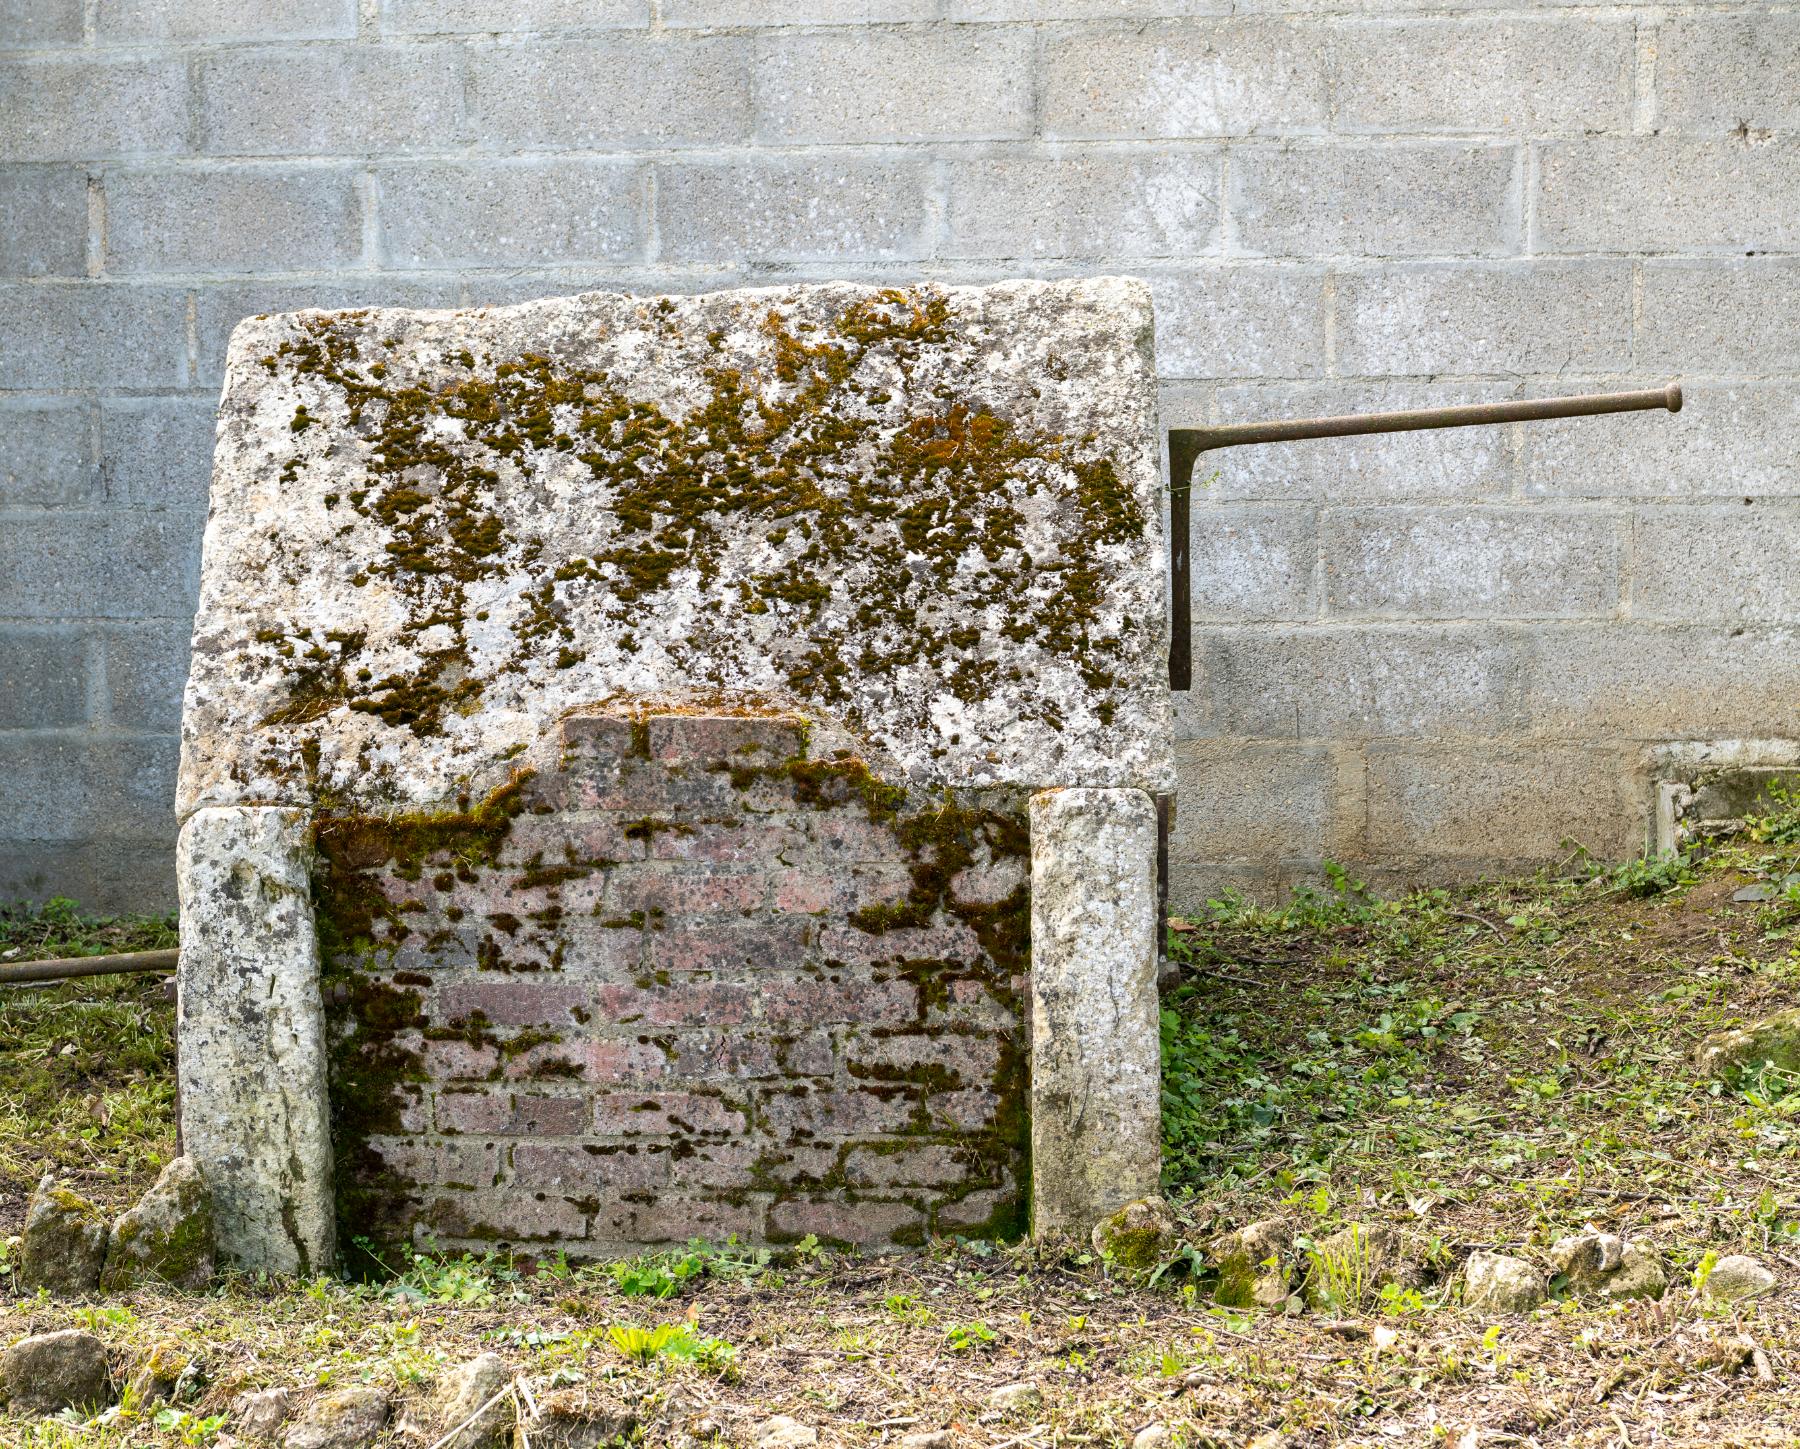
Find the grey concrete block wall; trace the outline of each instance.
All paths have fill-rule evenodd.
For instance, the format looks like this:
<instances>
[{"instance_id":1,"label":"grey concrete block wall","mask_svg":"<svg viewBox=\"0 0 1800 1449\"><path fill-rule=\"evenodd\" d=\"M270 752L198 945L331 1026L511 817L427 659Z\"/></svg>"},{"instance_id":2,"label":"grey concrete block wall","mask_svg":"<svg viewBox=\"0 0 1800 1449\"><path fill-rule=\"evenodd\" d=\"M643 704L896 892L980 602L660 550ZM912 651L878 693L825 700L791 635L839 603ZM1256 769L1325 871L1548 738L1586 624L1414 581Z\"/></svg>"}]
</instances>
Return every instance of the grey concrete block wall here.
<instances>
[{"instance_id":1,"label":"grey concrete block wall","mask_svg":"<svg viewBox=\"0 0 1800 1449\"><path fill-rule=\"evenodd\" d=\"M589 287L660 291L839 276L900 281L1130 271L1153 283L1168 424L1426 405L1683 380L1684 413L1246 449L1208 460L1195 512L1196 685L1177 701L1184 778L1173 875L1179 905L1228 884L1270 894L1336 857L1383 884L1508 868L1561 853L1565 837L1619 855L1643 842L1649 747L1672 739L1800 735L1800 15L1783 6L1293 0L18 0L0 0L0 898L65 893L118 908L170 902L174 740L209 463L210 421L230 329L245 314L310 305L495 303Z\"/></svg>"}]
</instances>

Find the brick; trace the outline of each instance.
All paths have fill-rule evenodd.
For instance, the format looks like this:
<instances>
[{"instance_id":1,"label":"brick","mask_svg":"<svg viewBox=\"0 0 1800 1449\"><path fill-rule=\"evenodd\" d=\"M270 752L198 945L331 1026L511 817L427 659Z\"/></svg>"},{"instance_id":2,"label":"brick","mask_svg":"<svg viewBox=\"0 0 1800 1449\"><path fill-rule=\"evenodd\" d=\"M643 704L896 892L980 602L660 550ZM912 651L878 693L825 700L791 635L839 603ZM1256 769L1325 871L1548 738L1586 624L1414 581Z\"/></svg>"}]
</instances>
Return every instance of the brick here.
<instances>
[{"instance_id":1,"label":"brick","mask_svg":"<svg viewBox=\"0 0 1800 1449\"><path fill-rule=\"evenodd\" d=\"M103 398L101 413L101 468L108 498L115 504L200 511L208 506L215 428L215 401L210 397Z\"/></svg>"},{"instance_id":2,"label":"brick","mask_svg":"<svg viewBox=\"0 0 1800 1449\"><path fill-rule=\"evenodd\" d=\"M152 43L170 41L260 41L355 38L357 19L356 0L99 0L96 16L97 38L103 43Z\"/></svg>"},{"instance_id":3,"label":"brick","mask_svg":"<svg viewBox=\"0 0 1800 1449\"><path fill-rule=\"evenodd\" d=\"M926 200L928 173L923 163L907 158L867 160L825 155L711 164L666 165L658 168L657 209L662 259L752 265L828 262L851 256L866 262L912 261L931 254L933 217Z\"/></svg>"},{"instance_id":4,"label":"brick","mask_svg":"<svg viewBox=\"0 0 1800 1449\"><path fill-rule=\"evenodd\" d=\"M1004 902L1029 883L1029 862L1020 858L1009 858L978 864L957 872L950 880L950 894L957 903L990 905Z\"/></svg>"},{"instance_id":5,"label":"brick","mask_svg":"<svg viewBox=\"0 0 1800 1449\"><path fill-rule=\"evenodd\" d=\"M644 243L644 168L633 164L560 158L551 166L528 162L435 163L382 168L377 174L383 250L388 265L407 269L628 259L641 257Z\"/></svg>"},{"instance_id":6,"label":"brick","mask_svg":"<svg viewBox=\"0 0 1800 1449\"><path fill-rule=\"evenodd\" d=\"M1523 486L1527 495L1545 498L1759 496L1800 494L1800 459L1790 442L1800 431L1800 398L1787 384L1684 383L1685 404L1681 414L1639 413L1535 423L1524 430Z\"/></svg>"},{"instance_id":7,"label":"brick","mask_svg":"<svg viewBox=\"0 0 1800 1449\"><path fill-rule=\"evenodd\" d=\"M783 761L799 756L804 750L805 727L802 721L781 717L681 715L651 716L646 727L651 758L670 764L690 765L716 763L764 764Z\"/></svg>"},{"instance_id":8,"label":"brick","mask_svg":"<svg viewBox=\"0 0 1800 1449\"><path fill-rule=\"evenodd\" d=\"M513 1181L521 1187L537 1190L583 1193L596 1189L617 1191L659 1188L669 1179L670 1155L664 1150L637 1146L609 1147L598 1144L564 1145L521 1143L513 1149Z\"/></svg>"},{"instance_id":9,"label":"brick","mask_svg":"<svg viewBox=\"0 0 1800 1449\"><path fill-rule=\"evenodd\" d=\"M594 1220L593 1237L597 1242L632 1246L665 1243L686 1244L696 1237L719 1243L735 1235L740 1241L755 1242L764 1240L763 1209L759 1202L730 1203L660 1193L652 1203L604 1203Z\"/></svg>"},{"instance_id":10,"label":"brick","mask_svg":"<svg viewBox=\"0 0 1800 1449\"><path fill-rule=\"evenodd\" d=\"M991 1084L1000 1066L999 1038L987 1033L942 1031L933 1033L877 1031L848 1033L841 1052L848 1074L859 1081L888 1082L916 1080L924 1073L931 1092Z\"/></svg>"},{"instance_id":11,"label":"brick","mask_svg":"<svg viewBox=\"0 0 1800 1449\"><path fill-rule=\"evenodd\" d=\"M861 1198L853 1202L815 1201L801 1198L778 1202L769 1207L768 1236L772 1242L796 1241L810 1235L824 1242L854 1247L889 1243L902 1234L911 1242L924 1241L925 1212L914 1204Z\"/></svg>"},{"instance_id":12,"label":"brick","mask_svg":"<svg viewBox=\"0 0 1800 1449\"><path fill-rule=\"evenodd\" d=\"M7 162L110 159L178 154L187 148L188 85L186 65L180 58L149 60L96 60L84 55L0 63L0 134L6 137Z\"/></svg>"},{"instance_id":13,"label":"brick","mask_svg":"<svg viewBox=\"0 0 1800 1449\"><path fill-rule=\"evenodd\" d=\"M1513 477L1511 430L1504 427L1477 427L1408 432L1225 450L1200 457L1195 482L1205 481L1204 498L1221 500L1350 501L1467 500L1509 494ZM1221 423L1458 405L1495 399L1494 386L1392 380L1335 382L1269 383L1219 387L1216 396ZM1186 417L1169 416L1171 426L1188 425Z\"/></svg>"},{"instance_id":14,"label":"brick","mask_svg":"<svg viewBox=\"0 0 1800 1449\"><path fill-rule=\"evenodd\" d=\"M1318 556L1316 515L1311 509L1243 506L1201 507L1193 515L1190 533L1191 607L1196 621L1219 620L1306 618L1318 614Z\"/></svg>"},{"instance_id":15,"label":"brick","mask_svg":"<svg viewBox=\"0 0 1800 1449\"><path fill-rule=\"evenodd\" d=\"M776 144L967 140L1026 136L1032 125L1031 35L1027 30L984 29L874 30L774 34L759 46L755 87L757 136Z\"/></svg>"},{"instance_id":16,"label":"brick","mask_svg":"<svg viewBox=\"0 0 1800 1449\"><path fill-rule=\"evenodd\" d=\"M598 992L600 1019L617 1024L643 1024L653 1026L732 1026L748 1020L755 993L746 986L723 983L695 983L672 987L601 986Z\"/></svg>"},{"instance_id":17,"label":"brick","mask_svg":"<svg viewBox=\"0 0 1800 1449\"><path fill-rule=\"evenodd\" d=\"M416 1048L422 1058L424 1071L433 1082L485 1081L499 1072L501 1063L500 1053L494 1045L454 1039L422 1039Z\"/></svg>"},{"instance_id":18,"label":"brick","mask_svg":"<svg viewBox=\"0 0 1800 1449\"><path fill-rule=\"evenodd\" d=\"M941 1237L960 1233L980 1237L997 1222L1021 1224L1028 1220L1028 1213L1022 1201L1022 1194L1015 1182L1005 1188L969 1193L939 1204L933 1215L933 1232Z\"/></svg>"},{"instance_id":19,"label":"brick","mask_svg":"<svg viewBox=\"0 0 1800 1449\"><path fill-rule=\"evenodd\" d=\"M10 520L0 535L0 617L189 618L198 592L197 572L203 518L185 514L128 512L60 512L52 516L25 516Z\"/></svg>"},{"instance_id":20,"label":"brick","mask_svg":"<svg viewBox=\"0 0 1800 1449\"><path fill-rule=\"evenodd\" d=\"M88 645L81 633L70 629L6 626L0 629L0 730L41 730L84 725L87 717Z\"/></svg>"},{"instance_id":21,"label":"brick","mask_svg":"<svg viewBox=\"0 0 1800 1449\"><path fill-rule=\"evenodd\" d=\"M772 1089L764 1097L757 1110L758 1126L784 1140L794 1135L840 1139L906 1131L915 1121L918 1103L917 1088L897 1085L853 1091L824 1091L812 1089Z\"/></svg>"},{"instance_id":22,"label":"brick","mask_svg":"<svg viewBox=\"0 0 1800 1449\"><path fill-rule=\"evenodd\" d=\"M83 39L84 0L0 0L0 48L45 46L57 44L79 44Z\"/></svg>"},{"instance_id":23,"label":"brick","mask_svg":"<svg viewBox=\"0 0 1800 1449\"><path fill-rule=\"evenodd\" d=\"M1631 607L1633 618L1676 623L1710 621L1793 623L1800 610L1800 572L1792 566L1800 547L1800 512L1790 505L1666 506L1639 509L1634 523L1636 564Z\"/></svg>"},{"instance_id":24,"label":"brick","mask_svg":"<svg viewBox=\"0 0 1800 1449\"><path fill-rule=\"evenodd\" d=\"M721 972L743 970L798 969L809 960L809 924L802 922L786 922L769 925L730 925L655 932L651 940L651 958L654 968L670 971Z\"/></svg>"},{"instance_id":25,"label":"brick","mask_svg":"<svg viewBox=\"0 0 1800 1449\"><path fill-rule=\"evenodd\" d=\"M500 148L557 149L578 146L707 144L734 141L746 136L750 122L748 49L738 38L683 39L627 39L518 45L475 50L470 59L479 132L489 144Z\"/></svg>"},{"instance_id":26,"label":"brick","mask_svg":"<svg viewBox=\"0 0 1800 1449\"><path fill-rule=\"evenodd\" d=\"M1158 373L1166 377L1315 377L1326 372L1326 313L1324 273L1310 268L1264 265L1221 265L1170 277L1151 277L1157 322L1156 335Z\"/></svg>"},{"instance_id":27,"label":"brick","mask_svg":"<svg viewBox=\"0 0 1800 1449\"><path fill-rule=\"evenodd\" d=\"M1635 66L1635 28L1632 21L1581 15L1539 19L1431 19L1419 17L1343 22L1332 31L1333 93L1337 129L1353 132L1520 132L1533 135L1627 129L1630 124Z\"/></svg>"},{"instance_id":28,"label":"brick","mask_svg":"<svg viewBox=\"0 0 1800 1449\"><path fill-rule=\"evenodd\" d=\"M1638 366L1653 375L1703 371L1764 375L1800 370L1800 259L1786 257L1688 262L1646 262L1643 266L1642 312L1639 324Z\"/></svg>"},{"instance_id":29,"label":"brick","mask_svg":"<svg viewBox=\"0 0 1800 1449\"><path fill-rule=\"evenodd\" d=\"M1742 12L1664 16L1657 22L1655 90L1657 124L1665 130L1726 134L1743 129L1788 131L1800 129L1800 90L1793 81L1800 68L1800 15L1749 10Z\"/></svg>"},{"instance_id":30,"label":"brick","mask_svg":"<svg viewBox=\"0 0 1800 1449\"><path fill-rule=\"evenodd\" d=\"M671 866L659 868L621 867L610 874L606 891L606 909L614 914L660 911L672 916L711 914L741 914L760 908L768 891L768 879L761 869L753 866Z\"/></svg>"},{"instance_id":31,"label":"brick","mask_svg":"<svg viewBox=\"0 0 1800 1449\"><path fill-rule=\"evenodd\" d=\"M917 1018L919 1007L918 988L910 981L831 980L808 978L769 981L758 991L757 1002L764 1020L790 1026L810 1026L839 1021L873 1025L906 1023Z\"/></svg>"},{"instance_id":32,"label":"brick","mask_svg":"<svg viewBox=\"0 0 1800 1449\"><path fill-rule=\"evenodd\" d=\"M1789 620L1776 627L1607 625L1538 631L1532 638L1526 702L1532 732L1553 738L1666 740L1670 738L1783 736L1792 732L1795 699L1800 697L1800 650L1796 650Z\"/></svg>"},{"instance_id":33,"label":"brick","mask_svg":"<svg viewBox=\"0 0 1800 1449\"><path fill-rule=\"evenodd\" d=\"M1368 759L1368 834L1373 851L1443 861L1446 874L1454 861L1540 861L1565 856L1577 840L1604 859L1626 855L1642 833L1642 809L1634 798L1625 757L1619 750L1548 745L1528 750L1505 750L1486 744L1461 751L1423 745L1370 748Z\"/></svg>"},{"instance_id":34,"label":"brick","mask_svg":"<svg viewBox=\"0 0 1800 1449\"><path fill-rule=\"evenodd\" d=\"M91 408L79 398L0 398L0 507L35 505L74 507L100 502L103 490L100 472L93 454Z\"/></svg>"},{"instance_id":35,"label":"brick","mask_svg":"<svg viewBox=\"0 0 1800 1449\"><path fill-rule=\"evenodd\" d=\"M83 731L76 733L34 733L0 736L0 778L7 782L6 828L12 838L30 841L79 841L93 837L172 840L174 783L179 742L172 738L96 737Z\"/></svg>"},{"instance_id":36,"label":"brick","mask_svg":"<svg viewBox=\"0 0 1800 1449\"><path fill-rule=\"evenodd\" d=\"M655 1083L670 1075L669 1055L655 1043L628 1039L606 1038L541 1044L508 1056L503 1073L509 1080L568 1077L610 1085Z\"/></svg>"},{"instance_id":37,"label":"brick","mask_svg":"<svg viewBox=\"0 0 1800 1449\"><path fill-rule=\"evenodd\" d=\"M1203 671L1207 693L1214 702L1213 725L1222 736L1272 739L1486 736L1516 728L1520 722L1521 648L1510 636L1480 628L1317 627L1215 632L1206 640Z\"/></svg>"},{"instance_id":38,"label":"brick","mask_svg":"<svg viewBox=\"0 0 1800 1449\"><path fill-rule=\"evenodd\" d=\"M452 278L431 283L372 276L329 283L295 281L230 283L196 286L197 373L195 383L215 390L222 381L227 346L232 329L247 317L313 308L335 309L383 306L426 308L456 306L461 291Z\"/></svg>"},{"instance_id":39,"label":"brick","mask_svg":"<svg viewBox=\"0 0 1800 1449\"><path fill-rule=\"evenodd\" d=\"M1452 373L1601 372L1629 367L1631 346L1631 279L1627 265L1608 262L1470 263L1399 264L1344 273L1337 284L1338 364L1341 370L1367 375Z\"/></svg>"},{"instance_id":40,"label":"brick","mask_svg":"<svg viewBox=\"0 0 1800 1449\"><path fill-rule=\"evenodd\" d=\"M179 619L171 622L111 626L100 633L108 719L115 728L174 734L179 730L182 698L189 666L191 626Z\"/></svg>"},{"instance_id":41,"label":"brick","mask_svg":"<svg viewBox=\"0 0 1800 1449\"><path fill-rule=\"evenodd\" d=\"M834 1170L839 1156L838 1147L783 1143L779 1147L759 1141L755 1143L696 1143L671 1165L671 1182L678 1188L702 1187L740 1190L751 1180L787 1185L806 1185L820 1182Z\"/></svg>"},{"instance_id":42,"label":"brick","mask_svg":"<svg viewBox=\"0 0 1800 1449\"><path fill-rule=\"evenodd\" d=\"M848 912L875 906L900 904L910 896L913 883L911 872L901 865L888 866L860 865L828 871L802 869L775 873L774 880L773 908L779 912L801 913Z\"/></svg>"},{"instance_id":43,"label":"brick","mask_svg":"<svg viewBox=\"0 0 1800 1449\"><path fill-rule=\"evenodd\" d=\"M973 961L981 959L980 944L972 930L959 923L925 927L901 927L873 934L851 926L828 925L821 936L820 950L828 960L857 966L897 960L932 961Z\"/></svg>"},{"instance_id":44,"label":"brick","mask_svg":"<svg viewBox=\"0 0 1800 1449\"><path fill-rule=\"evenodd\" d=\"M1593 137L1539 148L1537 222L1538 249L1546 252L1701 251L1788 250L1800 243L1800 218L1788 203L1800 188L1800 144L1788 138L1750 147L1736 140L1695 140L1658 136L1610 139Z\"/></svg>"},{"instance_id":45,"label":"brick","mask_svg":"<svg viewBox=\"0 0 1800 1449\"><path fill-rule=\"evenodd\" d=\"M714 1096L688 1092L661 1092L650 1096L643 1093L602 1093L594 1102L593 1131L602 1136L683 1136L742 1133L749 1126L745 1109Z\"/></svg>"},{"instance_id":46,"label":"brick","mask_svg":"<svg viewBox=\"0 0 1800 1449\"><path fill-rule=\"evenodd\" d=\"M439 1131L480 1135L535 1136L550 1135L571 1136L585 1133L591 1107L586 1096L494 1091L446 1091L436 1094L435 1119Z\"/></svg>"},{"instance_id":47,"label":"brick","mask_svg":"<svg viewBox=\"0 0 1800 1449\"><path fill-rule=\"evenodd\" d=\"M1333 614L1461 618L1552 618L1610 614L1617 609L1623 556L1619 520L1607 513L1545 508L1528 509L1398 507L1330 510L1322 525L1328 607Z\"/></svg>"},{"instance_id":48,"label":"brick","mask_svg":"<svg viewBox=\"0 0 1800 1449\"><path fill-rule=\"evenodd\" d=\"M238 156L378 154L443 148L458 141L462 82L456 46L425 44L386 47L348 46L225 49L206 55L200 63L199 146L205 152Z\"/></svg>"},{"instance_id":49,"label":"brick","mask_svg":"<svg viewBox=\"0 0 1800 1449\"><path fill-rule=\"evenodd\" d=\"M0 215L8 219L0 235L0 275L16 277L85 275L88 232L88 185L85 171L46 166L8 166L0 170Z\"/></svg>"},{"instance_id":50,"label":"brick","mask_svg":"<svg viewBox=\"0 0 1800 1449\"><path fill-rule=\"evenodd\" d=\"M1061 150L1051 156L1013 154L948 162L947 256L957 258L1016 257L1044 258L1187 257L1217 249L1222 162L1218 154L1181 153L1164 157L1138 157L1108 152Z\"/></svg>"},{"instance_id":51,"label":"brick","mask_svg":"<svg viewBox=\"0 0 1800 1449\"><path fill-rule=\"evenodd\" d=\"M136 171L113 174L106 182L108 268L112 273L305 271L356 265L362 253L362 208L349 170L270 170L258 167L214 170Z\"/></svg>"},{"instance_id":52,"label":"brick","mask_svg":"<svg viewBox=\"0 0 1800 1449\"><path fill-rule=\"evenodd\" d=\"M1176 744L1180 804L1171 841L1172 859L1185 862L1223 861L1243 857L1317 856L1324 849L1329 829L1331 765L1323 746L1182 741Z\"/></svg>"},{"instance_id":53,"label":"brick","mask_svg":"<svg viewBox=\"0 0 1800 1449\"><path fill-rule=\"evenodd\" d=\"M890 1150L861 1147L852 1150L845 1160L845 1182L855 1186L893 1187L898 1186L950 1186L986 1178L990 1174L980 1171L980 1158L970 1147L946 1143L907 1144L895 1143Z\"/></svg>"},{"instance_id":54,"label":"brick","mask_svg":"<svg viewBox=\"0 0 1800 1449\"><path fill-rule=\"evenodd\" d=\"M587 30L609 28L641 28L649 22L649 0L514 0L499 14L487 0L391 0L382 20L386 31L410 34L492 33L497 30L531 33L547 30Z\"/></svg>"},{"instance_id":55,"label":"brick","mask_svg":"<svg viewBox=\"0 0 1800 1449\"><path fill-rule=\"evenodd\" d=\"M945 1091L931 1090L926 1104L930 1130L963 1134L992 1132L997 1129L1001 1110L1005 1104L997 1093L984 1087Z\"/></svg>"},{"instance_id":56,"label":"brick","mask_svg":"<svg viewBox=\"0 0 1800 1449\"><path fill-rule=\"evenodd\" d=\"M1523 160L1515 145L1380 144L1241 146L1232 151L1229 204L1234 250L1275 256L1364 255L1376 256L1517 254L1522 243L1519 179Z\"/></svg>"},{"instance_id":57,"label":"brick","mask_svg":"<svg viewBox=\"0 0 1800 1449\"><path fill-rule=\"evenodd\" d=\"M535 1196L502 1188L483 1192L450 1192L424 1202L416 1220L425 1231L425 1242L437 1243L447 1239L471 1239L485 1251L510 1242L573 1242L587 1237L588 1217L582 1207L567 1200L540 1195Z\"/></svg>"},{"instance_id":58,"label":"brick","mask_svg":"<svg viewBox=\"0 0 1800 1449\"><path fill-rule=\"evenodd\" d=\"M438 990L438 1012L449 1022L482 1013L491 1024L502 1026L565 1026L580 1019L574 1013L591 1009L592 991L586 982L549 979L530 976L513 979L480 979L447 983Z\"/></svg>"},{"instance_id":59,"label":"brick","mask_svg":"<svg viewBox=\"0 0 1800 1449\"><path fill-rule=\"evenodd\" d=\"M174 388L186 383L185 296L180 290L90 283L0 285L0 333L9 343L0 353L0 389L107 387L129 389Z\"/></svg>"},{"instance_id":60,"label":"brick","mask_svg":"<svg viewBox=\"0 0 1800 1449\"><path fill-rule=\"evenodd\" d=\"M1328 126L1326 36L1315 24L1269 19L1219 19L1156 24L1099 32L1079 30L1045 32L1040 63L1044 135L1054 138L1175 138L1323 132Z\"/></svg>"},{"instance_id":61,"label":"brick","mask_svg":"<svg viewBox=\"0 0 1800 1449\"><path fill-rule=\"evenodd\" d=\"M741 1080L798 1073L805 1074L806 1064L794 1065L792 1047L778 1051L778 1040L764 1035L734 1028L657 1038L656 1043L665 1053L670 1072L688 1081ZM832 1062L823 1069L828 1073L836 1063Z\"/></svg>"},{"instance_id":62,"label":"brick","mask_svg":"<svg viewBox=\"0 0 1800 1449\"><path fill-rule=\"evenodd\" d=\"M800 822L767 817L721 821L678 822L687 828L650 831L649 852L655 859L731 864L758 862L773 868L788 860L805 859L810 841Z\"/></svg>"},{"instance_id":63,"label":"brick","mask_svg":"<svg viewBox=\"0 0 1800 1449\"><path fill-rule=\"evenodd\" d=\"M831 862L876 862L893 859L899 846L890 828L867 818L860 807L814 813L805 820L805 828L819 858Z\"/></svg>"}]
</instances>

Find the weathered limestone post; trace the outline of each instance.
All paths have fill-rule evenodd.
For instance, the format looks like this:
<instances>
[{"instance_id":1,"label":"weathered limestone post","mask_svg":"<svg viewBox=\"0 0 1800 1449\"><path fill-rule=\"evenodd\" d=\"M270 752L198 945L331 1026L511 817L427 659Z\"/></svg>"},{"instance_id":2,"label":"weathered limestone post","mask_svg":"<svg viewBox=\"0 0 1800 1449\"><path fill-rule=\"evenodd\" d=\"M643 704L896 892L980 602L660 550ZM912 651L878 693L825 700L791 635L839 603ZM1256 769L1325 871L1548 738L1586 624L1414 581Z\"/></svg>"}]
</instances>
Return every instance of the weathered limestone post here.
<instances>
[{"instance_id":1,"label":"weathered limestone post","mask_svg":"<svg viewBox=\"0 0 1800 1449\"><path fill-rule=\"evenodd\" d=\"M197 810L181 830L178 849L182 937L178 991L182 1133L186 1151L202 1163L214 1196L218 1247L234 1266L288 1273L322 1272L334 1261L332 1161L318 953L310 894L308 813L297 808L229 807Z\"/></svg>"},{"instance_id":2,"label":"weathered limestone post","mask_svg":"<svg viewBox=\"0 0 1800 1449\"><path fill-rule=\"evenodd\" d=\"M1160 1063L1157 991L1156 811L1150 796L1141 790L1073 788L1040 792L1030 799L1032 956L1032 1223L1034 1234L1058 1229L1083 1232L1128 1201L1157 1193L1160 1173Z\"/></svg>"}]
</instances>

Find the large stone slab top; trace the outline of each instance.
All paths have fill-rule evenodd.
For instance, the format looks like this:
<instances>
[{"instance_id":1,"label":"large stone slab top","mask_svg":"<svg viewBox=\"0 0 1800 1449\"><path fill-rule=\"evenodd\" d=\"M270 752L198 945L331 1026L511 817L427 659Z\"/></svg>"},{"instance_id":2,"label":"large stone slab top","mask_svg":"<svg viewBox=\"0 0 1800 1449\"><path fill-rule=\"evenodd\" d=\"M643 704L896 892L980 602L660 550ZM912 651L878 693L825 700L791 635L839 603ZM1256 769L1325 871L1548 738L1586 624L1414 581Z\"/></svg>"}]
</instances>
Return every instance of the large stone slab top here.
<instances>
[{"instance_id":1,"label":"large stone slab top","mask_svg":"<svg viewBox=\"0 0 1800 1449\"><path fill-rule=\"evenodd\" d=\"M1149 289L1133 279L1099 279L899 290L838 283L660 299L596 293L483 310L306 312L246 320L231 339L184 722L178 811L225 805L406 807L487 792L558 717L620 698L671 691L780 699L863 737L877 766L925 784L1174 788L1166 682L1165 581Z\"/></svg>"}]
</instances>

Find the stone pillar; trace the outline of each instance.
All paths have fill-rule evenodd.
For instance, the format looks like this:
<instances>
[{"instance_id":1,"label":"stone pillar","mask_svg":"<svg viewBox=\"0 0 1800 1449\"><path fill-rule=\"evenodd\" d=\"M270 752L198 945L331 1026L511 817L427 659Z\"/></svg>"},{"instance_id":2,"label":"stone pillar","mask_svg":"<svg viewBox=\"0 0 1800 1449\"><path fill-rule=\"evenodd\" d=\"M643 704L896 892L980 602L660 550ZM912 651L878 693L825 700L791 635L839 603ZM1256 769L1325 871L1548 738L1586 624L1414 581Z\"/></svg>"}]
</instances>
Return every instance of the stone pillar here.
<instances>
[{"instance_id":1,"label":"stone pillar","mask_svg":"<svg viewBox=\"0 0 1800 1449\"><path fill-rule=\"evenodd\" d=\"M177 862L181 917L178 1007L180 1109L184 1151L198 1162L214 1196L218 1249L234 1267L303 1274L328 1270L335 1260L335 1217L320 968L309 884L310 835L307 811L286 808L228 807L199 809L180 831Z\"/></svg>"},{"instance_id":2,"label":"stone pillar","mask_svg":"<svg viewBox=\"0 0 1800 1449\"><path fill-rule=\"evenodd\" d=\"M1031 1174L1033 1233L1061 1230L1082 1232L1129 1200L1158 1193L1160 1174L1160 1056L1157 988L1157 814L1150 796L1139 790L1070 788L1039 793L1030 800L1032 987Z\"/></svg>"}]
</instances>

